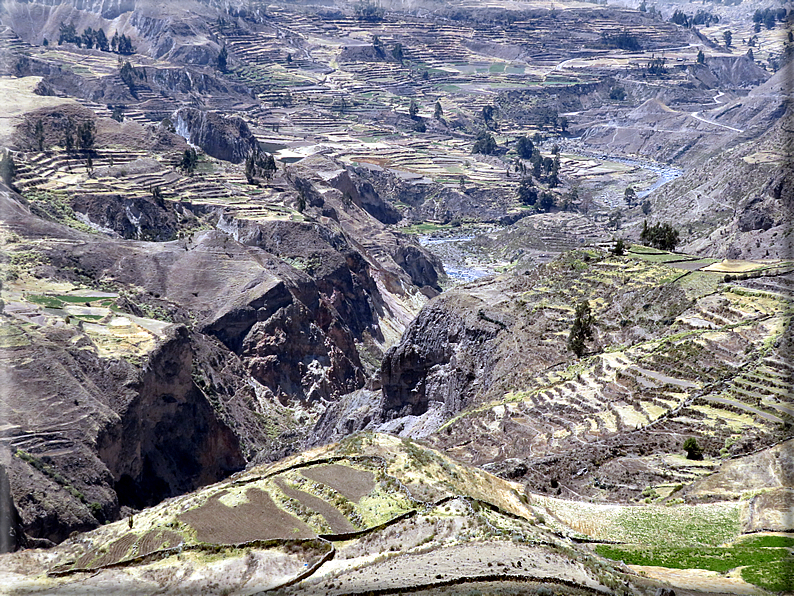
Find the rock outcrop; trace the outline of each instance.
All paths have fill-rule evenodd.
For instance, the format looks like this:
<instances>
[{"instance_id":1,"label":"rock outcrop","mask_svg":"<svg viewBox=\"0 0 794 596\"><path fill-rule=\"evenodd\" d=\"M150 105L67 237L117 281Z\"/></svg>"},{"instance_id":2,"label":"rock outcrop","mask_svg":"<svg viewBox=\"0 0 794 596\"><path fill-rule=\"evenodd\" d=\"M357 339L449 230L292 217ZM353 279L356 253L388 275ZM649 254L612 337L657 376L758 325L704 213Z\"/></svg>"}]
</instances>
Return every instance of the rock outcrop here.
<instances>
[{"instance_id":1,"label":"rock outcrop","mask_svg":"<svg viewBox=\"0 0 794 596\"><path fill-rule=\"evenodd\" d=\"M189 143L200 147L209 155L216 158L234 163L242 163L251 152L258 151L258 143L243 119L236 116L225 116L218 113L199 110L195 108L180 108L172 118L178 134L182 135Z\"/></svg>"}]
</instances>

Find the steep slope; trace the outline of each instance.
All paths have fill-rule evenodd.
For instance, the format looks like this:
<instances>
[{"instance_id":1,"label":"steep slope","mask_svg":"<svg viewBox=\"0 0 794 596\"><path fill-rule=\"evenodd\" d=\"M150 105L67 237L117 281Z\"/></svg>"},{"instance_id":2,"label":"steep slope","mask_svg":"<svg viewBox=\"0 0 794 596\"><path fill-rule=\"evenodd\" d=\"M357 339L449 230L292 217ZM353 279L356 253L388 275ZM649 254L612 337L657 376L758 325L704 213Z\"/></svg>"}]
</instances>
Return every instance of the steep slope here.
<instances>
[{"instance_id":1,"label":"steep slope","mask_svg":"<svg viewBox=\"0 0 794 596\"><path fill-rule=\"evenodd\" d=\"M560 522L545 522L541 506L528 505L517 485L457 463L438 452L395 437L365 434L264 467L257 467L206 489L165 503L65 542L48 553L29 552L3 556L6 586L32 593L89 590L113 584L118 594L146 589L172 593L212 585L230 594L282 588L279 593L322 594L388 593L405 590L501 586L509 593L547 593L549 587L559 594L610 593L632 594L656 587L622 566L609 563L568 540Z\"/></svg>"},{"instance_id":2,"label":"steep slope","mask_svg":"<svg viewBox=\"0 0 794 596\"><path fill-rule=\"evenodd\" d=\"M370 408L355 400L342 400L321 422L338 432L368 424L407 436L421 437L456 457L513 478L522 478L532 490L611 500L638 499L648 486L689 483L717 462L694 469L678 457L685 438L695 436L710 457L744 454L787 437L791 422L788 357L790 346L790 262L746 263L744 276L761 276L737 284L724 282L740 263L719 263L637 247L624 258L593 251L572 252L538 269L468 284L435 298L422 311L399 343L387 353L382 366L380 406ZM588 300L595 318L594 336L581 360L565 348L576 304ZM742 285L763 282L768 289L751 289Z\"/></svg>"}]
</instances>

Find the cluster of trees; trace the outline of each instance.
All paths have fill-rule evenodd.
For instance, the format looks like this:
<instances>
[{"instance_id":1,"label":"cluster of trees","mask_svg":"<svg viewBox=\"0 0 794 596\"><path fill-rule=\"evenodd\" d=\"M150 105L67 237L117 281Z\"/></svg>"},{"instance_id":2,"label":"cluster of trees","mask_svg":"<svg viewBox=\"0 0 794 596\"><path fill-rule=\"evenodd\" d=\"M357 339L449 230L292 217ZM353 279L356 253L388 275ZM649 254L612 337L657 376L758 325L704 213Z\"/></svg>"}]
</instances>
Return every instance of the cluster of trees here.
<instances>
[{"instance_id":1,"label":"cluster of trees","mask_svg":"<svg viewBox=\"0 0 794 596\"><path fill-rule=\"evenodd\" d=\"M700 10L693 16L689 16L680 10L676 9L669 21L684 27L691 27L699 25L709 26L721 22L718 16L706 11Z\"/></svg>"},{"instance_id":2,"label":"cluster of trees","mask_svg":"<svg viewBox=\"0 0 794 596\"><path fill-rule=\"evenodd\" d=\"M79 47L85 47L90 50L95 47L103 51L111 51L123 55L129 55L134 54L136 50L132 43L130 38L123 34L119 36L117 31L109 41L103 29L99 29L95 30L88 26L81 34L78 34L73 24L60 23L58 45L62 45L62 43L73 43Z\"/></svg>"},{"instance_id":3,"label":"cluster of trees","mask_svg":"<svg viewBox=\"0 0 794 596\"><path fill-rule=\"evenodd\" d=\"M138 69L134 67L127 61L125 61L120 69L119 74L121 79L129 89L133 97L137 97L136 86L137 82L147 80L146 70L142 68Z\"/></svg>"},{"instance_id":4,"label":"cluster of trees","mask_svg":"<svg viewBox=\"0 0 794 596\"><path fill-rule=\"evenodd\" d=\"M642 47L637 38L626 30L617 33L601 32L601 38L602 44L607 47L612 48L623 49L629 51L641 51Z\"/></svg>"},{"instance_id":5,"label":"cluster of trees","mask_svg":"<svg viewBox=\"0 0 794 596\"><path fill-rule=\"evenodd\" d=\"M782 7L777 9L770 7L763 10L757 9L753 15L754 29L756 33L760 32L762 24L769 30L772 30L776 25L776 21L784 22L786 19L788 14L786 8Z\"/></svg>"},{"instance_id":6,"label":"cluster of trees","mask_svg":"<svg viewBox=\"0 0 794 596\"><path fill-rule=\"evenodd\" d=\"M534 184L531 177L527 176L522 178L517 191L517 197L522 204L529 206L536 206L540 211L547 212L554 208L555 204L555 198L552 192L538 189Z\"/></svg>"},{"instance_id":7,"label":"cluster of trees","mask_svg":"<svg viewBox=\"0 0 794 596\"><path fill-rule=\"evenodd\" d=\"M472 148L472 154L477 154L492 155L496 153L498 149L497 144L492 134L486 131L482 131L478 136Z\"/></svg>"},{"instance_id":8,"label":"cluster of trees","mask_svg":"<svg viewBox=\"0 0 794 596\"><path fill-rule=\"evenodd\" d=\"M246 159L245 170L246 177L249 184L256 184L256 179L264 178L269 181L273 176L277 169L275 160L271 154L258 152L252 154Z\"/></svg>"},{"instance_id":9,"label":"cluster of trees","mask_svg":"<svg viewBox=\"0 0 794 596\"><path fill-rule=\"evenodd\" d=\"M63 145L66 150L71 152L76 149L85 150L92 150L96 139L96 129L93 120L86 120L79 123L76 128L72 119L68 117L62 126L63 132ZM38 118L33 124L32 129L29 129L29 138L32 145L39 151L45 151L49 149L44 121Z\"/></svg>"},{"instance_id":10,"label":"cluster of trees","mask_svg":"<svg viewBox=\"0 0 794 596\"><path fill-rule=\"evenodd\" d=\"M610 100L621 101L625 100L626 96L627 96L626 92L624 88L619 86L610 88Z\"/></svg>"},{"instance_id":11,"label":"cluster of trees","mask_svg":"<svg viewBox=\"0 0 794 596\"><path fill-rule=\"evenodd\" d=\"M649 226L645 219L640 237L640 241L645 245L664 250L672 251L679 242L679 231L674 228L668 223L663 224L659 223Z\"/></svg>"},{"instance_id":12,"label":"cluster of trees","mask_svg":"<svg viewBox=\"0 0 794 596\"><path fill-rule=\"evenodd\" d=\"M543 157L530 139L525 136L520 136L515 143L515 149L519 158L530 162L530 167L529 171L533 177L539 180L544 179L552 189L560 184L558 175L560 165L559 154L559 148L556 144L552 149L552 153L555 157ZM520 161L515 165L520 172L525 176L529 173L524 163Z\"/></svg>"},{"instance_id":13,"label":"cluster of trees","mask_svg":"<svg viewBox=\"0 0 794 596\"><path fill-rule=\"evenodd\" d=\"M656 58L652 57L648 64L646 68L647 73L653 75L661 75L666 74L667 70L666 71L665 60L663 57Z\"/></svg>"}]
</instances>

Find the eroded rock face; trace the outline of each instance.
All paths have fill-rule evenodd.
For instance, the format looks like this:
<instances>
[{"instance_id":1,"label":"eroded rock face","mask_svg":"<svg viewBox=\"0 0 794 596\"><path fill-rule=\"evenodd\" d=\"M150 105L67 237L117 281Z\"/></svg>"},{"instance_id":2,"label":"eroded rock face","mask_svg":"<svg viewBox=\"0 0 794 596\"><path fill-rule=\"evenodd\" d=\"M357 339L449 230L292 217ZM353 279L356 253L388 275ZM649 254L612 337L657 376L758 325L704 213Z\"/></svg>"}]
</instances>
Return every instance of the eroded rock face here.
<instances>
[{"instance_id":1,"label":"eroded rock face","mask_svg":"<svg viewBox=\"0 0 794 596\"><path fill-rule=\"evenodd\" d=\"M137 508L158 502L164 498L184 493L241 469L245 463L237 437L219 418L191 377L193 354L187 329L180 326L171 330L168 337L150 357L131 400L119 405L119 420L104 430L97 439L97 452L113 475L115 488L121 505L130 505Z\"/></svg>"},{"instance_id":2,"label":"eroded rock face","mask_svg":"<svg viewBox=\"0 0 794 596\"><path fill-rule=\"evenodd\" d=\"M22 528L22 521L18 511L14 503L9 480L6 470L4 466L0 466L0 553L12 552L21 548L24 548L27 544L27 539Z\"/></svg>"},{"instance_id":3,"label":"eroded rock face","mask_svg":"<svg viewBox=\"0 0 794 596\"><path fill-rule=\"evenodd\" d=\"M384 416L388 418L407 415L419 415L426 412L431 401L444 403L444 411L451 415L468 405L472 396L472 382L483 374L488 355L483 346L496 336L501 328L476 314L485 306L477 299L461 294L452 293L443 295L424 308L406 332L401 342L389 350L384 358L381 371Z\"/></svg>"},{"instance_id":4,"label":"eroded rock face","mask_svg":"<svg viewBox=\"0 0 794 596\"><path fill-rule=\"evenodd\" d=\"M209 155L216 158L234 163L241 163L253 151L259 150L257 142L247 125L241 118L234 116L225 116L212 112L207 112L192 108L182 108L175 114L174 123L178 133L192 144L200 147Z\"/></svg>"}]
</instances>

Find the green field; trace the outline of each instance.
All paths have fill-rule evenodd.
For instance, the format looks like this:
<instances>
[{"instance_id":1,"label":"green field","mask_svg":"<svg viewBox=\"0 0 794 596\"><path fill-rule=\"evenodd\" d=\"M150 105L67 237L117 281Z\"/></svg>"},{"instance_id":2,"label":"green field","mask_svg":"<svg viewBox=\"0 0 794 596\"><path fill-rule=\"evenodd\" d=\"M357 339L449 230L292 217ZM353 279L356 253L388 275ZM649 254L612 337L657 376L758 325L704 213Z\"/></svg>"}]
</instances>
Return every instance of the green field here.
<instances>
[{"instance_id":1,"label":"green field","mask_svg":"<svg viewBox=\"0 0 794 596\"><path fill-rule=\"evenodd\" d=\"M654 547L630 545L619 546L605 545L597 545L596 551L599 555L631 565L656 566L677 569L703 569L723 573L742 567L741 576L745 581L774 592L787 592L794 591L794 557L788 548L765 546L769 544L790 546L794 545L794 538L771 536L751 539L729 547Z\"/></svg>"}]
</instances>

